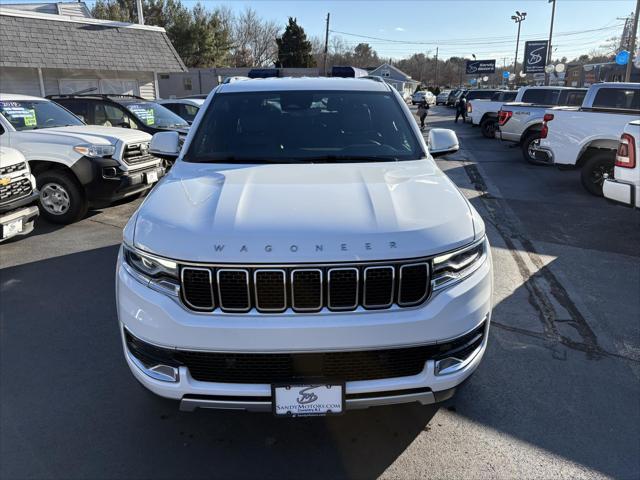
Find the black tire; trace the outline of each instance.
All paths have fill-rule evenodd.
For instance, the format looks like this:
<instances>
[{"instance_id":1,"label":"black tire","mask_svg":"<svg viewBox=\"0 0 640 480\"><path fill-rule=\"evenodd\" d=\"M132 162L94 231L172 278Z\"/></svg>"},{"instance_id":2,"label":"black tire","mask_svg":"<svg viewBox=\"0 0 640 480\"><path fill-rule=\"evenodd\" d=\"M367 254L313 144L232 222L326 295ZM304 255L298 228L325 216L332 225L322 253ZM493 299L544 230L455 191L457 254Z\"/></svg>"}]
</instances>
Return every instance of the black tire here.
<instances>
[{"instance_id":1,"label":"black tire","mask_svg":"<svg viewBox=\"0 0 640 480\"><path fill-rule=\"evenodd\" d=\"M36 181L40 193L39 206L41 215L49 221L53 223L64 224L71 224L81 219L86 215L88 208L88 203L84 194L80 186L72 175L64 171L56 170L46 170L37 175ZM60 205L55 204L56 200L52 197L56 194L61 195ZM61 209L57 212L53 211L58 207Z\"/></svg>"},{"instance_id":2,"label":"black tire","mask_svg":"<svg viewBox=\"0 0 640 480\"><path fill-rule=\"evenodd\" d=\"M535 165L544 165L548 166L551 164L549 162L545 162L537 159L533 153L532 148L537 142L539 145L540 137L540 132L529 132L526 136L521 143L521 149L523 157L528 163Z\"/></svg>"},{"instance_id":3,"label":"black tire","mask_svg":"<svg viewBox=\"0 0 640 480\"><path fill-rule=\"evenodd\" d=\"M590 156L583 164L581 170L581 181L586 190L593 195L603 197L603 187L604 179L613 176L615 161L615 153L605 151L596 153Z\"/></svg>"},{"instance_id":4,"label":"black tire","mask_svg":"<svg viewBox=\"0 0 640 480\"><path fill-rule=\"evenodd\" d=\"M483 119L480 124L482 135L486 138L491 138L491 139L495 138L495 134L497 127L497 123L496 119L491 118Z\"/></svg>"}]
</instances>

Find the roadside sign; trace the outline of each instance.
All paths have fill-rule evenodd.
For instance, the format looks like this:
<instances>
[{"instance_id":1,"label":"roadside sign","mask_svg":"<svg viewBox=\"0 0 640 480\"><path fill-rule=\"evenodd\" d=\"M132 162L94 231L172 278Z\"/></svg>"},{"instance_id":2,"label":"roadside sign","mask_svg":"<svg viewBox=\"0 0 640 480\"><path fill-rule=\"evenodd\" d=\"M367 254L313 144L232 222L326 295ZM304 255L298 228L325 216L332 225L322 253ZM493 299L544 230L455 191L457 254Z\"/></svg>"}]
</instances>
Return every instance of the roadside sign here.
<instances>
[{"instance_id":1,"label":"roadside sign","mask_svg":"<svg viewBox=\"0 0 640 480\"><path fill-rule=\"evenodd\" d=\"M615 62L619 65L626 65L629 61L630 53L626 50L622 50L617 54L615 58Z\"/></svg>"},{"instance_id":2,"label":"roadside sign","mask_svg":"<svg viewBox=\"0 0 640 480\"><path fill-rule=\"evenodd\" d=\"M502 78L508 79L510 76L510 72L506 71L504 71L502 75L504 77Z\"/></svg>"},{"instance_id":3,"label":"roadside sign","mask_svg":"<svg viewBox=\"0 0 640 480\"><path fill-rule=\"evenodd\" d=\"M525 54L523 71L526 73L544 73L546 64L548 41L544 40L545 41L527 41L525 44Z\"/></svg>"},{"instance_id":4,"label":"roadside sign","mask_svg":"<svg viewBox=\"0 0 640 480\"><path fill-rule=\"evenodd\" d=\"M467 60L466 65L466 75L476 74L480 74L495 73L495 60Z\"/></svg>"}]
</instances>

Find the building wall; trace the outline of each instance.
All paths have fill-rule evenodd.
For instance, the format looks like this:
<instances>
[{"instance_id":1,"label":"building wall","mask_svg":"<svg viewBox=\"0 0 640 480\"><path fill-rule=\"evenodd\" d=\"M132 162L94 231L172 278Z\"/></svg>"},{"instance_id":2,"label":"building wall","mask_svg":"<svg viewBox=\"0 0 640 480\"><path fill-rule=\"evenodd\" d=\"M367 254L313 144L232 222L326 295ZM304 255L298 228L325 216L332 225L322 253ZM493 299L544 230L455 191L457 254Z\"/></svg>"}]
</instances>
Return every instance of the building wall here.
<instances>
[{"instance_id":1,"label":"building wall","mask_svg":"<svg viewBox=\"0 0 640 480\"><path fill-rule=\"evenodd\" d=\"M42 69L43 79L45 90L45 95L61 94L61 85L72 85L78 89L93 87L99 89L94 93L122 93L120 88L129 88L135 94L150 99L156 98L154 78L153 72L135 72L90 70ZM0 91L4 93L13 93L40 96L41 92L37 69L29 68L0 67Z\"/></svg>"},{"instance_id":2,"label":"building wall","mask_svg":"<svg viewBox=\"0 0 640 480\"><path fill-rule=\"evenodd\" d=\"M181 73L168 73L158 74L158 78L160 98L168 98L181 97L198 94L207 94L220 83L224 81L227 77L240 76L247 76L252 67L191 69L187 72ZM319 68L282 68L279 73L279 77L298 77L309 76L314 77L319 75Z\"/></svg>"}]
</instances>

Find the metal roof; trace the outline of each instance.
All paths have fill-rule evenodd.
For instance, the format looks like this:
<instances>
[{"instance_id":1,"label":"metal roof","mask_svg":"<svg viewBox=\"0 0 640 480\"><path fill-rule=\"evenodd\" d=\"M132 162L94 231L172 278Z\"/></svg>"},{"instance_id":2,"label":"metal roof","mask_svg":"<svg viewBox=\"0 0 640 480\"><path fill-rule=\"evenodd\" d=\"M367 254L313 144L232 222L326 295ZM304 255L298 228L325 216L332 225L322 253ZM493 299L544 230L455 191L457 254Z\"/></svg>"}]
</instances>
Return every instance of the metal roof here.
<instances>
[{"instance_id":1,"label":"metal roof","mask_svg":"<svg viewBox=\"0 0 640 480\"><path fill-rule=\"evenodd\" d=\"M162 28L101 20L19 11L0 8L0 43L2 50L0 57L0 66L11 67L112 70L129 71L175 72L187 71L185 66Z\"/></svg>"}]
</instances>

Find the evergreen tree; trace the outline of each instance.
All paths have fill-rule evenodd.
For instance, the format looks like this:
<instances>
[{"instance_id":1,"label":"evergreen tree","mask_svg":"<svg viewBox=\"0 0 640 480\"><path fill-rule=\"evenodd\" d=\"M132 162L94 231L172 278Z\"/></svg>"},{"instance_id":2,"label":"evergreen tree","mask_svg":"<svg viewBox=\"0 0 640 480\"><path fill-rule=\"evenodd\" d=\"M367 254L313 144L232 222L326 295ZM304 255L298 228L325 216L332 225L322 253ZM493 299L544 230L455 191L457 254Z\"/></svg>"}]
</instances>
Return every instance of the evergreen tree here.
<instances>
[{"instance_id":1,"label":"evergreen tree","mask_svg":"<svg viewBox=\"0 0 640 480\"><path fill-rule=\"evenodd\" d=\"M276 39L278 50L278 58L277 67L286 68L303 68L315 66L315 61L312 54L312 44L307 38L306 34L301 26L298 25L295 18L289 17L288 23L282 36Z\"/></svg>"}]
</instances>

